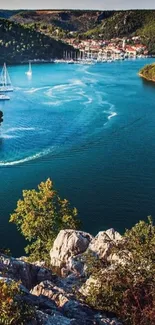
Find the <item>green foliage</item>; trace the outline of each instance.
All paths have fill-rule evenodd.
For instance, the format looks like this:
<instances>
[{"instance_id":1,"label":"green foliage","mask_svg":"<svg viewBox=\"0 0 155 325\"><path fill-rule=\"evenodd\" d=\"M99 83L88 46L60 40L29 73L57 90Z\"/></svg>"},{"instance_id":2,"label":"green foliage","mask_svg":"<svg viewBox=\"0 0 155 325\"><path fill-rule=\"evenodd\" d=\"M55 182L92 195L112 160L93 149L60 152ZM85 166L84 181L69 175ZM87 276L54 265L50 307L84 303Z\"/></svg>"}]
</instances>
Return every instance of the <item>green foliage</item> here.
<instances>
[{"instance_id":1,"label":"green foliage","mask_svg":"<svg viewBox=\"0 0 155 325\"><path fill-rule=\"evenodd\" d=\"M21 290L20 288L20 284L14 281L4 282L6 281L0 280L0 324L3 325L22 325L26 324L31 320L35 319L35 309L31 306L28 303L24 302L24 294Z\"/></svg>"},{"instance_id":2,"label":"green foliage","mask_svg":"<svg viewBox=\"0 0 155 325\"><path fill-rule=\"evenodd\" d=\"M110 17L108 16L112 15L112 11L103 11L105 12L90 10L48 10L39 10L35 11L24 11L17 14L10 18L16 22L26 24L31 24L35 23L46 26L52 25L54 29L60 29L64 31L64 33L72 31L77 32L84 32L95 27L97 25L105 18Z\"/></svg>"},{"instance_id":3,"label":"green foliage","mask_svg":"<svg viewBox=\"0 0 155 325\"><path fill-rule=\"evenodd\" d=\"M54 189L52 181L48 178L47 181L41 183L38 187L38 191L34 190L23 190L23 200L19 200L17 203L17 207L15 211L11 216L10 221L16 224L18 228L24 236L30 243L26 248L26 253L30 254L31 260L49 260L49 252L52 246L54 240L57 235L61 229L65 229L69 228L74 229L80 224L77 218L77 212L76 208L71 208L69 203L66 199L62 200Z\"/></svg>"},{"instance_id":4,"label":"green foliage","mask_svg":"<svg viewBox=\"0 0 155 325\"><path fill-rule=\"evenodd\" d=\"M114 312L125 324L132 325L153 325L155 318L155 227L152 222L152 220L149 216L148 222L141 221L130 230L127 230L124 236L124 239L115 250L115 252L121 259L121 252L125 250L126 252L126 258L123 259L123 263L116 263L112 267L111 265L101 266L101 262L92 267L92 276L94 280L97 279L97 282L91 284L88 295L86 299L87 303L94 307L105 311ZM92 260L90 265L93 265Z\"/></svg>"},{"instance_id":5,"label":"green foliage","mask_svg":"<svg viewBox=\"0 0 155 325\"><path fill-rule=\"evenodd\" d=\"M86 31L83 37L92 37L96 38L109 39L119 37L127 37L136 35L141 36L143 43L147 45L150 54L155 54L155 10L130 10L128 11L114 11L111 16L104 19L100 24L96 25L94 29Z\"/></svg>"},{"instance_id":6,"label":"green foliage","mask_svg":"<svg viewBox=\"0 0 155 325\"><path fill-rule=\"evenodd\" d=\"M60 39L66 37L70 37L70 31L76 32L76 38L81 34L83 38L91 37L95 38L99 38L110 39L115 37L130 36L135 33L139 35L143 36L144 42L149 44L153 44L154 37L153 30L152 26L155 24L155 10L139 10L117 11L104 11L70 10L64 11L60 10L58 11L52 10L48 11L45 10L41 11L27 11L21 12L10 18L19 23L33 25L35 29L44 33L48 35L56 36ZM151 33L150 35L149 29L152 29ZM153 40L151 36L151 35L153 36Z\"/></svg>"},{"instance_id":7,"label":"green foliage","mask_svg":"<svg viewBox=\"0 0 155 325\"><path fill-rule=\"evenodd\" d=\"M73 50L73 48L68 45L61 42L62 41L57 41L46 35L42 33L37 31L33 26L20 25L11 21L3 19L0 19L0 64L3 64L5 62L10 64L13 63L27 62L29 60L50 60L56 58L62 58L65 50Z\"/></svg>"},{"instance_id":8,"label":"green foliage","mask_svg":"<svg viewBox=\"0 0 155 325\"><path fill-rule=\"evenodd\" d=\"M4 52L3 62L5 57L8 63L22 61L20 60L26 61L30 59L43 59L48 60L56 57L61 59L64 50L74 50L62 43L55 43L56 40L62 40L66 38L86 38L109 39L118 37L129 37L137 35L141 37L142 41L147 47L149 51L149 54L155 54L155 10L139 10L117 11L66 10L68 11L58 10L49 10L25 11L18 12L2 12L2 17L8 17L9 21L0 19L0 48L2 57ZM4 27L1 31L2 24Z\"/></svg>"},{"instance_id":9,"label":"green foliage","mask_svg":"<svg viewBox=\"0 0 155 325\"><path fill-rule=\"evenodd\" d=\"M151 64L149 64L145 66L145 67L140 70L139 74L146 79L151 80L149 81L154 81L155 83L155 63Z\"/></svg>"},{"instance_id":10,"label":"green foliage","mask_svg":"<svg viewBox=\"0 0 155 325\"><path fill-rule=\"evenodd\" d=\"M140 29L136 31L136 35L140 35L144 44L146 45L150 54L155 54L155 18L152 17L152 19L150 18L148 22Z\"/></svg>"},{"instance_id":11,"label":"green foliage","mask_svg":"<svg viewBox=\"0 0 155 325\"><path fill-rule=\"evenodd\" d=\"M3 113L4 112L0 111L0 126L3 121Z\"/></svg>"}]
</instances>

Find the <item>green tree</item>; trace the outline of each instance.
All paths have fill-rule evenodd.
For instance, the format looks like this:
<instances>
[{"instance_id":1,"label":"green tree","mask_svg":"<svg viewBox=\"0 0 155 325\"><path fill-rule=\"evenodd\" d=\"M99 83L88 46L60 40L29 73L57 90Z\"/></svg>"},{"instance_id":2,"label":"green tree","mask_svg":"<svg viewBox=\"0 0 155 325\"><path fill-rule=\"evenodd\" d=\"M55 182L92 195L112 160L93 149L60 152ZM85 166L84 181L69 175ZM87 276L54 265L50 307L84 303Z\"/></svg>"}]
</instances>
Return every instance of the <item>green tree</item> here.
<instances>
[{"instance_id":1,"label":"green tree","mask_svg":"<svg viewBox=\"0 0 155 325\"><path fill-rule=\"evenodd\" d=\"M30 260L44 260L48 261L49 257L49 252L52 246L54 240L61 229L71 228L76 229L79 224L77 217L77 208L71 208L69 203L66 199L62 200L54 189L52 181L48 178L47 181L41 183L38 187L38 191L34 190L23 190L23 200L19 200L17 203L17 207L14 212L10 217L10 221L16 224L18 229L30 243L25 249L26 253L30 254Z\"/></svg>"}]
</instances>

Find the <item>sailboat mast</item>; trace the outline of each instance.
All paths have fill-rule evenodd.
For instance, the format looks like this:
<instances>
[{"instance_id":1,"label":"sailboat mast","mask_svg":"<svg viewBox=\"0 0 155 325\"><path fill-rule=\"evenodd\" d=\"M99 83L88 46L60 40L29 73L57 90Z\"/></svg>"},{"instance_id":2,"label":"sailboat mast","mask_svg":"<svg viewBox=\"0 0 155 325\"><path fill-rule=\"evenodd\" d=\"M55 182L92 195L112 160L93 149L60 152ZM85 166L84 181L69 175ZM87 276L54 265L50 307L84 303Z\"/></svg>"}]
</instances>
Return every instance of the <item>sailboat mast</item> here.
<instances>
[{"instance_id":1,"label":"sailboat mast","mask_svg":"<svg viewBox=\"0 0 155 325\"><path fill-rule=\"evenodd\" d=\"M6 67L6 63L4 63L4 86L7 86L7 74Z\"/></svg>"},{"instance_id":2,"label":"sailboat mast","mask_svg":"<svg viewBox=\"0 0 155 325\"><path fill-rule=\"evenodd\" d=\"M12 92L13 90L12 84L11 81L9 74L7 70L6 63L4 63L0 78L0 91L7 92Z\"/></svg>"},{"instance_id":3,"label":"sailboat mast","mask_svg":"<svg viewBox=\"0 0 155 325\"><path fill-rule=\"evenodd\" d=\"M31 66L31 62L29 60L29 72L33 71L32 70Z\"/></svg>"}]
</instances>

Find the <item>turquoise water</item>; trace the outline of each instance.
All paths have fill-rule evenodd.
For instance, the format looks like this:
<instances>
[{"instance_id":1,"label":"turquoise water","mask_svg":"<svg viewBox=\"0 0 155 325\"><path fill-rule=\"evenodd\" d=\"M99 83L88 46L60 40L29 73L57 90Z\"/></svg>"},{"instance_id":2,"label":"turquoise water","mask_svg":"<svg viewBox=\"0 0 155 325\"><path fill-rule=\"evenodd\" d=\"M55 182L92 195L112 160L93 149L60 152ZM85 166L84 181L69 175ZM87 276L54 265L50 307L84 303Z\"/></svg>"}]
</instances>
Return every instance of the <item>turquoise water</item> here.
<instances>
[{"instance_id":1,"label":"turquoise water","mask_svg":"<svg viewBox=\"0 0 155 325\"><path fill-rule=\"evenodd\" d=\"M10 96L11 100L7 102L0 102L0 108L4 114L4 121L1 127L0 136L0 230L0 245L10 247L14 255L23 254L24 241L16 230L15 226L8 224L9 215L16 206L17 199L21 197L22 189L35 188L39 182L51 176L62 197L69 199L73 205L77 207L85 230L96 234L99 230L113 227L122 232L126 227L130 227L138 220L150 214L155 215L155 206L154 202L155 192L155 85L145 82L136 75L139 69L147 63L151 63L152 59L138 60L101 64L89 66L80 65L50 64L34 65L32 79L28 79L25 73L27 66L18 66L10 67L9 71L15 90Z\"/></svg>"}]
</instances>

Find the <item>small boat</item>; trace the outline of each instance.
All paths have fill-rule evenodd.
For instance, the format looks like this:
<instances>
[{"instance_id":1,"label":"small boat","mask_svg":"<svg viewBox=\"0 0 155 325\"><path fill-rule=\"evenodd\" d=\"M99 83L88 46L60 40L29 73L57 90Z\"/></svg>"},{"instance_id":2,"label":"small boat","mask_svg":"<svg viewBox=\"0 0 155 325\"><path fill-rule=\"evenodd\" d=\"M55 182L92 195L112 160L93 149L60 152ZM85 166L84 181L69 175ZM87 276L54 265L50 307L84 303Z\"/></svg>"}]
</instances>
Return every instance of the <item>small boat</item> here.
<instances>
[{"instance_id":1,"label":"small boat","mask_svg":"<svg viewBox=\"0 0 155 325\"><path fill-rule=\"evenodd\" d=\"M32 71L31 62L29 60L29 70L26 72L27 76L32 76Z\"/></svg>"},{"instance_id":2,"label":"small boat","mask_svg":"<svg viewBox=\"0 0 155 325\"><path fill-rule=\"evenodd\" d=\"M10 97L4 94L0 94L0 101L10 100Z\"/></svg>"},{"instance_id":3,"label":"small boat","mask_svg":"<svg viewBox=\"0 0 155 325\"><path fill-rule=\"evenodd\" d=\"M9 74L7 70L6 64L5 62L1 73L0 80L0 92L12 92L14 89L13 88Z\"/></svg>"}]
</instances>

